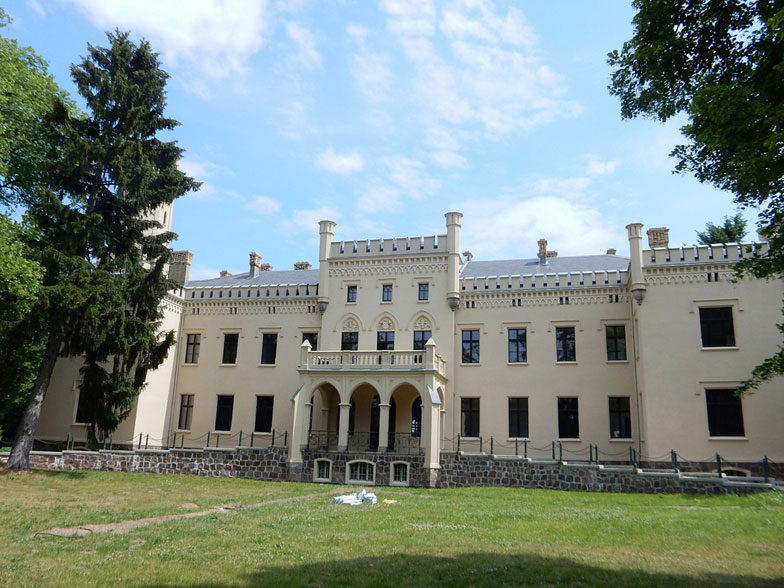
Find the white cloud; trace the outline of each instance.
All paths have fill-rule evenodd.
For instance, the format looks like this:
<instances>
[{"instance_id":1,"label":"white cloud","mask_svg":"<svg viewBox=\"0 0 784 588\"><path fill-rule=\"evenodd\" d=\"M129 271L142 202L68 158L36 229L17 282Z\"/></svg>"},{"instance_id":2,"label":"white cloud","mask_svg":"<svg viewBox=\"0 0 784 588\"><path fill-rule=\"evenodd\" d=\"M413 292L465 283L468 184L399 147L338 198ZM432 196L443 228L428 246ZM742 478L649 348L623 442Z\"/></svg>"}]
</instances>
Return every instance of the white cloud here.
<instances>
[{"instance_id":1,"label":"white cloud","mask_svg":"<svg viewBox=\"0 0 784 588\"><path fill-rule=\"evenodd\" d=\"M433 151L428 154L428 157L433 164L443 169L455 169L464 168L467 164L467 159L458 153L451 151Z\"/></svg>"},{"instance_id":2,"label":"white cloud","mask_svg":"<svg viewBox=\"0 0 784 588\"><path fill-rule=\"evenodd\" d=\"M379 102L389 98L392 85L392 75L389 63L389 59L386 55L372 51L367 44L368 31L363 27L356 25L348 25L347 30L349 36L355 40L358 49L349 56L349 65L355 85L366 98L372 102Z\"/></svg>"},{"instance_id":3,"label":"white cloud","mask_svg":"<svg viewBox=\"0 0 784 588\"><path fill-rule=\"evenodd\" d=\"M294 210L290 218L282 223L287 230L293 231L310 233L317 236L318 234L318 223L323 220L331 220L337 222L341 216L338 210L333 207L327 206L321 206L321 207L309 209L298 209Z\"/></svg>"},{"instance_id":4,"label":"white cloud","mask_svg":"<svg viewBox=\"0 0 784 588\"><path fill-rule=\"evenodd\" d=\"M455 209L464 213L466 220L463 227L462 244L479 259L531 258L536 256L538 238L548 239L548 248L562 255L602 254L612 246L623 252L626 236L592 204L590 189L592 179L588 177L561 178L557 177L533 178L495 198L465 201L455 204Z\"/></svg>"},{"instance_id":5,"label":"white cloud","mask_svg":"<svg viewBox=\"0 0 784 588\"><path fill-rule=\"evenodd\" d=\"M373 180L364 191L362 195L358 198L357 205L358 210L364 214L374 214L395 212L401 210L401 194L399 189L384 183L378 180Z\"/></svg>"},{"instance_id":6,"label":"white cloud","mask_svg":"<svg viewBox=\"0 0 784 588\"><path fill-rule=\"evenodd\" d=\"M208 160L189 155L186 155L178 161L178 169L199 182L201 182L200 188L195 192L188 196L200 200L210 200L214 198L216 194L216 190L214 184L208 180L214 176L215 172L219 169L218 165Z\"/></svg>"},{"instance_id":7,"label":"white cloud","mask_svg":"<svg viewBox=\"0 0 784 588\"><path fill-rule=\"evenodd\" d=\"M587 173L591 176L597 177L600 176L604 176L613 174L620 164L620 162L616 160L603 160L594 155L586 155L586 161Z\"/></svg>"},{"instance_id":8,"label":"white cloud","mask_svg":"<svg viewBox=\"0 0 784 588\"><path fill-rule=\"evenodd\" d=\"M280 202L264 196L256 196L247 204L247 208L261 215L272 215L278 213L282 207Z\"/></svg>"},{"instance_id":9,"label":"white cloud","mask_svg":"<svg viewBox=\"0 0 784 588\"><path fill-rule=\"evenodd\" d=\"M312 132L314 126L310 123L309 108L305 103L299 100L294 100L277 110L279 115L276 120L280 133L287 138L293 140L301 140Z\"/></svg>"},{"instance_id":10,"label":"white cloud","mask_svg":"<svg viewBox=\"0 0 784 588\"><path fill-rule=\"evenodd\" d=\"M312 33L296 22L288 22L286 25L286 33L288 37L298 48L298 53L295 60L307 69L312 69L320 66L322 62L322 58L316 47L315 39Z\"/></svg>"},{"instance_id":11,"label":"white cloud","mask_svg":"<svg viewBox=\"0 0 784 588\"><path fill-rule=\"evenodd\" d=\"M419 161L401 156L389 156L382 159L387 168L389 180L400 188L405 196L415 199L421 199L435 194L440 190L441 181L427 176L425 165Z\"/></svg>"},{"instance_id":12,"label":"white cloud","mask_svg":"<svg viewBox=\"0 0 784 588\"><path fill-rule=\"evenodd\" d=\"M382 0L381 6L391 17L388 23L388 28L394 33L400 35L431 35L435 32L436 18L436 12L432 0Z\"/></svg>"},{"instance_id":13,"label":"white cloud","mask_svg":"<svg viewBox=\"0 0 784 588\"><path fill-rule=\"evenodd\" d=\"M202 93L209 93L211 83L230 80L245 73L249 59L262 47L269 28L269 18L266 1L260 0L248 2L242 0L168 0L164 2L155 0L68 0L81 10L95 26L105 30L128 29L149 40L154 50L160 52L167 66L180 65L184 67L195 91Z\"/></svg>"},{"instance_id":14,"label":"white cloud","mask_svg":"<svg viewBox=\"0 0 784 588\"><path fill-rule=\"evenodd\" d=\"M316 167L329 172L344 175L348 175L362 170L364 166L364 160L361 154L355 151L344 153L338 153L331 146L329 148L319 153L314 163Z\"/></svg>"},{"instance_id":15,"label":"white cloud","mask_svg":"<svg viewBox=\"0 0 784 588\"><path fill-rule=\"evenodd\" d=\"M430 4L420 7L418 2L388 1L381 3L388 16L388 29L394 33L415 71L411 97L421 118L430 126L448 125L467 129L479 127L490 139L514 132L527 131L561 118L575 116L580 110L579 105L563 98L566 91L563 78L546 65L541 58L537 37L518 9L510 8L504 13L497 11L492 2L483 0L457 1L443 11L438 27L447 42L441 44L430 26L438 20Z\"/></svg>"},{"instance_id":16,"label":"white cloud","mask_svg":"<svg viewBox=\"0 0 784 588\"><path fill-rule=\"evenodd\" d=\"M45 17L46 13L43 7L38 0L28 0L27 5L40 17Z\"/></svg>"}]
</instances>

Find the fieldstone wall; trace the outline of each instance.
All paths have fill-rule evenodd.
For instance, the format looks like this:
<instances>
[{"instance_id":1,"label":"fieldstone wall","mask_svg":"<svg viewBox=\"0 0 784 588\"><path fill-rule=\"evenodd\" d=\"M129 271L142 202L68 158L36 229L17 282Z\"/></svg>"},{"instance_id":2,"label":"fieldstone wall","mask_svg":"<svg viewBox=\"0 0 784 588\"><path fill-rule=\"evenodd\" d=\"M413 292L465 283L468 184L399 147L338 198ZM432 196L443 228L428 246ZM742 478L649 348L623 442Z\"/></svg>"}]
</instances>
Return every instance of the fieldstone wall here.
<instances>
[{"instance_id":1,"label":"fieldstone wall","mask_svg":"<svg viewBox=\"0 0 784 588\"><path fill-rule=\"evenodd\" d=\"M535 461L520 457L492 456L484 454L441 453L441 468L438 483L439 487L448 488L467 486L514 486L533 488L604 492L663 493L735 494L764 491L773 488L774 484L739 481L708 475L699 476L674 472L648 472L629 466L609 466L586 464L572 464L554 461Z\"/></svg>"},{"instance_id":2,"label":"fieldstone wall","mask_svg":"<svg viewBox=\"0 0 784 588\"><path fill-rule=\"evenodd\" d=\"M287 461L288 450L284 447L267 447L269 448L193 449L147 450L140 449L128 451L117 450L92 452L88 451L30 452L31 467L65 470L95 470L152 473L183 474L222 477L234 477L264 480L289 480L289 472Z\"/></svg>"},{"instance_id":3,"label":"fieldstone wall","mask_svg":"<svg viewBox=\"0 0 784 588\"><path fill-rule=\"evenodd\" d=\"M423 456L400 456L383 453L343 453L303 450L303 464L287 464L287 447L178 449L163 450L31 452L31 466L37 468L68 470L93 470L233 477L272 481L314 481L314 467L317 459L331 460L331 483L346 484L346 469L349 462L359 460L373 463L375 475L373 484L377 486L391 486L391 471L393 462L409 463L409 486L450 488L470 486L502 486L602 492L732 494L766 491L775 488L775 483L765 483L761 478L747 481L706 474L640 470L630 466L609 466L548 461L535 461L527 458L458 452L442 452L440 470L425 469Z\"/></svg>"}]
</instances>

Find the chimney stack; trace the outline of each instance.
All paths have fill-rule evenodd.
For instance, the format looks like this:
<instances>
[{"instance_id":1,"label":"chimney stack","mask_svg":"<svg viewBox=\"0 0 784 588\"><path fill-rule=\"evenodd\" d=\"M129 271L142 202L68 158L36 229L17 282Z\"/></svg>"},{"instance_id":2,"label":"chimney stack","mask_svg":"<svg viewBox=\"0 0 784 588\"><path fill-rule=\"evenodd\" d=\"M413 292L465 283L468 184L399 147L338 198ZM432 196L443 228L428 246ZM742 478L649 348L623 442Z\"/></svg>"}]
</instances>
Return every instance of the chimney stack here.
<instances>
[{"instance_id":1,"label":"chimney stack","mask_svg":"<svg viewBox=\"0 0 784 588\"><path fill-rule=\"evenodd\" d=\"M608 248L606 254L609 255L615 255L617 254L617 250L614 248Z\"/></svg>"},{"instance_id":2,"label":"chimney stack","mask_svg":"<svg viewBox=\"0 0 784 588\"><path fill-rule=\"evenodd\" d=\"M547 263L546 258L547 260L547 240L543 238L538 240L538 253L539 263L543 265Z\"/></svg>"},{"instance_id":3,"label":"chimney stack","mask_svg":"<svg viewBox=\"0 0 784 588\"><path fill-rule=\"evenodd\" d=\"M182 250L172 252L172 260L169 265L168 277L182 285L186 283L189 279L189 273L193 258L193 253L187 250Z\"/></svg>"},{"instance_id":4,"label":"chimney stack","mask_svg":"<svg viewBox=\"0 0 784 588\"><path fill-rule=\"evenodd\" d=\"M669 243L668 232L668 227L656 227L654 228L650 228L647 232L649 248L667 248Z\"/></svg>"},{"instance_id":5,"label":"chimney stack","mask_svg":"<svg viewBox=\"0 0 784 588\"><path fill-rule=\"evenodd\" d=\"M254 277L258 276L261 270L262 264L262 256L255 252L251 252L249 255L249 268L250 266L249 275L250 277Z\"/></svg>"},{"instance_id":6,"label":"chimney stack","mask_svg":"<svg viewBox=\"0 0 784 588\"><path fill-rule=\"evenodd\" d=\"M311 263L306 261L303 261L299 262L295 262L294 265L294 270L310 270L312 267Z\"/></svg>"},{"instance_id":7,"label":"chimney stack","mask_svg":"<svg viewBox=\"0 0 784 588\"><path fill-rule=\"evenodd\" d=\"M230 271L226 270L221 270L220 272L220 276L221 278L230 276L232 275Z\"/></svg>"}]
</instances>

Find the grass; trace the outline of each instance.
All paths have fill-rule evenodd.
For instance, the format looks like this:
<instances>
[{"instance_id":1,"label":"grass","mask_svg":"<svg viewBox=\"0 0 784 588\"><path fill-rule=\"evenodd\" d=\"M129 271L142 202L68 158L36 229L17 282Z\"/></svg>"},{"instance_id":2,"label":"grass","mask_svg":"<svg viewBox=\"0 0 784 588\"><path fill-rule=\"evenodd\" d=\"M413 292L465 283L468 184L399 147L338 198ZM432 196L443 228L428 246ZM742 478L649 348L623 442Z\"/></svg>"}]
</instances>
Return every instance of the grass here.
<instances>
[{"instance_id":1,"label":"grass","mask_svg":"<svg viewBox=\"0 0 784 588\"><path fill-rule=\"evenodd\" d=\"M719 586L784 586L784 496L779 492L739 497L662 496L576 493L499 488L470 488L455 490L377 488L378 497L396 499L398 504L354 507L328 504L331 486L196 477L90 472L41 472L0 474L0 539L4 548L0 566L0 586L336 586L602 586L688 586L696 588ZM158 523L123 534L105 533L76 538L33 535L51 528L115 522L230 504L246 506L297 495L305 498L195 518Z\"/></svg>"}]
</instances>

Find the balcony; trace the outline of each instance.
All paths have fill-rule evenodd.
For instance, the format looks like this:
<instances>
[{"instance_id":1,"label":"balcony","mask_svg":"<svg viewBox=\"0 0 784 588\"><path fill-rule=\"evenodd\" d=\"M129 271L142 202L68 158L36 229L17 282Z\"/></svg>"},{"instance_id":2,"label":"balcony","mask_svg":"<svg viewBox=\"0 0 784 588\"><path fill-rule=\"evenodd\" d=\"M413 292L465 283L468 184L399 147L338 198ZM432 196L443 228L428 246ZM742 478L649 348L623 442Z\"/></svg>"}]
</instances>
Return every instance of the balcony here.
<instances>
[{"instance_id":1,"label":"balcony","mask_svg":"<svg viewBox=\"0 0 784 588\"><path fill-rule=\"evenodd\" d=\"M389 432L387 446L381 449L383 452L400 455L420 455L423 451L421 447L419 435L408 433L401 433ZM348 445L345 451L352 452L378 452L380 448L380 436L378 431L356 431L348 433ZM317 431L308 432L307 449L319 451L337 451L338 443L338 431Z\"/></svg>"},{"instance_id":2,"label":"balcony","mask_svg":"<svg viewBox=\"0 0 784 588\"><path fill-rule=\"evenodd\" d=\"M344 351L312 351L303 346L299 368L299 372L370 371L401 372L424 372L433 371L442 377L446 378L446 361L434 352L435 345L422 350Z\"/></svg>"}]
</instances>

